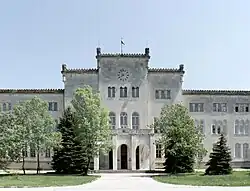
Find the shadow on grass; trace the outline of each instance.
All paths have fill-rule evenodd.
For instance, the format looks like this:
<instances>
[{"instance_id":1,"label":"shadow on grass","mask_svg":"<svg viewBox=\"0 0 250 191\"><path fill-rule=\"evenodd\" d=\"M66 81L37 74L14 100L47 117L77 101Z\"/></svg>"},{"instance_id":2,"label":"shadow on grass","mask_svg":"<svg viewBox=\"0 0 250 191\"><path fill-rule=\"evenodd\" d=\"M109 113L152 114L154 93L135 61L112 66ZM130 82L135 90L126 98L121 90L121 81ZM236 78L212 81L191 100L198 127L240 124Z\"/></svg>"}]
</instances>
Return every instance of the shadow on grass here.
<instances>
[{"instance_id":1,"label":"shadow on grass","mask_svg":"<svg viewBox=\"0 0 250 191\"><path fill-rule=\"evenodd\" d=\"M14 173L4 174L0 174L0 177L16 176L88 176L90 175L75 174L68 174L58 173L52 172L49 172L45 173L38 173L40 174L32 173L25 174L17 173L19 174Z\"/></svg>"}]
</instances>

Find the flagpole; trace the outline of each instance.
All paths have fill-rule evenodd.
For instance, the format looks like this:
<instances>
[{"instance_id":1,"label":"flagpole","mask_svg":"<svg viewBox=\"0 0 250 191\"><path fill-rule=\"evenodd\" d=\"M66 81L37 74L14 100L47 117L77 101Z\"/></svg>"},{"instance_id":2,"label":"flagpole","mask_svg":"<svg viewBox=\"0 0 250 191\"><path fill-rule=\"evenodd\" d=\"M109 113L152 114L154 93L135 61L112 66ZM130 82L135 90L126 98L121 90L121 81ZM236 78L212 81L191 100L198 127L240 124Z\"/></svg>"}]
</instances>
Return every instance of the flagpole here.
<instances>
[{"instance_id":1,"label":"flagpole","mask_svg":"<svg viewBox=\"0 0 250 191\"><path fill-rule=\"evenodd\" d=\"M123 53L123 46L122 48L123 44L122 41L123 43L122 39L123 40L121 37L120 46L121 46L120 49L122 55Z\"/></svg>"}]
</instances>

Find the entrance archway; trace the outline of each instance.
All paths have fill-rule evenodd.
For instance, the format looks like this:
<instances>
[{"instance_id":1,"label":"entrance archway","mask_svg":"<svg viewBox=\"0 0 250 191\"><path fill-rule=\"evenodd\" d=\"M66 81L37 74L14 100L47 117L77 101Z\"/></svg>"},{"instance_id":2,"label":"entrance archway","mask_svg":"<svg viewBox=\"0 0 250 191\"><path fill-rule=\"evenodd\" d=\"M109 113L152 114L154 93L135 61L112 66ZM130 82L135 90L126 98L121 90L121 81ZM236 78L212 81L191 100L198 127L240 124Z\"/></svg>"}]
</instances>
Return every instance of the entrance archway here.
<instances>
[{"instance_id":1,"label":"entrance archway","mask_svg":"<svg viewBox=\"0 0 250 191\"><path fill-rule=\"evenodd\" d=\"M109 169L113 169L113 150L112 150L110 151L109 152Z\"/></svg>"},{"instance_id":2,"label":"entrance archway","mask_svg":"<svg viewBox=\"0 0 250 191\"><path fill-rule=\"evenodd\" d=\"M120 152L121 160L121 169L127 169L128 167L128 156L127 152L128 148L127 150L127 145L123 144L121 146L121 154Z\"/></svg>"},{"instance_id":3,"label":"entrance archway","mask_svg":"<svg viewBox=\"0 0 250 191\"><path fill-rule=\"evenodd\" d=\"M139 150L139 146L137 146L136 151L136 170L140 169L140 161Z\"/></svg>"},{"instance_id":4,"label":"entrance archway","mask_svg":"<svg viewBox=\"0 0 250 191\"><path fill-rule=\"evenodd\" d=\"M147 145L141 144L136 147L135 155L136 153L136 170L140 170L138 169L144 170L149 169L149 147Z\"/></svg>"}]
</instances>

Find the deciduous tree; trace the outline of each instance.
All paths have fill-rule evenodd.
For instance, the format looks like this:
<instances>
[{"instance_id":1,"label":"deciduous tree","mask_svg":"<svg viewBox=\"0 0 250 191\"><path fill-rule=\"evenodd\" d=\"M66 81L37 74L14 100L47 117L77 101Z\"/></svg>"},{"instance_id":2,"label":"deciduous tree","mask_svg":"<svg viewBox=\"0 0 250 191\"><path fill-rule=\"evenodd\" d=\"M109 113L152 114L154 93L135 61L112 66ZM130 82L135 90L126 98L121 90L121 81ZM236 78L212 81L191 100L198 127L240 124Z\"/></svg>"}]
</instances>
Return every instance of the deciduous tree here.
<instances>
[{"instance_id":1,"label":"deciduous tree","mask_svg":"<svg viewBox=\"0 0 250 191\"><path fill-rule=\"evenodd\" d=\"M0 115L0 167L1 169L5 169L11 162L17 162L20 160L21 156L21 150L20 137L18 136L18 132L20 127L15 123L15 119L13 114L10 112L1 112Z\"/></svg>"},{"instance_id":2,"label":"deciduous tree","mask_svg":"<svg viewBox=\"0 0 250 191\"><path fill-rule=\"evenodd\" d=\"M100 151L103 152L107 152L111 147L111 129L109 125L109 119L108 112L101 104L100 94L93 93L92 87L87 86L86 87L77 89L72 100L72 104L75 110L77 138L84 150L88 160L86 165L84 174L88 174L87 173L91 159L98 155Z\"/></svg>"},{"instance_id":3,"label":"deciduous tree","mask_svg":"<svg viewBox=\"0 0 250 191\"><path fill-rule=\"evenodd\" d=\"M194 166L198 153L204 152L202 146L203 136L199 130L195 126L194 121L188 112L187 108L180 104L175 104L173 105L167 105L162 108L160 116L153 125L153 127L161 132L161 136L157 143L162 145L165 151L165 157L166 159L164 164L165 166L165 171L168 173L178 173L193 172Z\"/></svg>"},{"instance_id":4,"label":"deciduous tree","mask_svg":"<svg viewBox=\"0 0 250 191\"><path fill-rule=\"evenodd\" d=\"M24 175L25 173L25 159L27 156L27 149L30 144L31 146L32 140L30 135L31 135L30 121L28 120L27 119L27 113L28 115L29 111L27 111L26 103L24 102L15 106L13 109L12 115L13 115L15 120L15 124L19 127L17 132L16 133L17 139L19 140L20 148L21 146L20 150L22 157L22 168Z\"/></svg>"},{"instance_id":5,"label":"deciduous tree","mask_svg":"<svg viewBox=\"0 0 250 191\"><path fill-rule=\"evenodd\" d=\"M24 119L20 116L24 116L22 112L24 112L26 116L25 119L25 123L24 123L29 133L30 141L29 143L33 144L36 150L37 158L37 173L39 173L40 169L40 153L45 151L47 149L51 149L51 148L59 146L61 139L61 135L60 133L55 131L55 122L51 114L49 113L48 108L48 103L38 97L35 97L25 102L20 113L21 113L17 119L17 121L21 121Z\"/></svg>"}]
</instances>

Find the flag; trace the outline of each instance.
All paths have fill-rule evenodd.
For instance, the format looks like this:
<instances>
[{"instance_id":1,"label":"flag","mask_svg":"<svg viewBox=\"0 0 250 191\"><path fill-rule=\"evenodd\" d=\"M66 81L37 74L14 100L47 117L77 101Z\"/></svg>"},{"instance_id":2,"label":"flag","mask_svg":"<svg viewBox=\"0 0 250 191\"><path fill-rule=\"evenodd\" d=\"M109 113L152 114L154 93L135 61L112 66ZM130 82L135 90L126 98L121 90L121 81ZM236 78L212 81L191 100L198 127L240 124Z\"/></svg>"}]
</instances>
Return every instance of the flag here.
<instances>
[{"instance_id":1,"label":"flag","mask_svg":"<svg viewBox=\"0 0 250 191\"><path fill-rule=\"evenodd\" d=\"M121 40L121 44L124 45L126 44L122 41L124 40Z\"/></svg>"}]
</instances>

